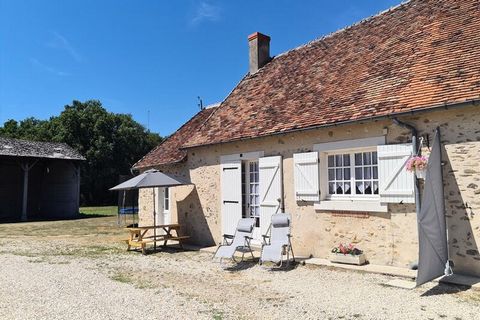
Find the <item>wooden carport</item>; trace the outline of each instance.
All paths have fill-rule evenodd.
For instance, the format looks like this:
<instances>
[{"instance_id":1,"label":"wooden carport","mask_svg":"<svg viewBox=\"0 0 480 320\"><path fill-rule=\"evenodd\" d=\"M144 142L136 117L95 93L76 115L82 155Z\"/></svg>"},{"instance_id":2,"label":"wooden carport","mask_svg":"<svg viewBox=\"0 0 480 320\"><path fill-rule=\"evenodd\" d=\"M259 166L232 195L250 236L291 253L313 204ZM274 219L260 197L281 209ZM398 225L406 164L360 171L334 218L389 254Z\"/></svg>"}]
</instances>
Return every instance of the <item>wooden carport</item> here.
<instances>
[{"instance_id":1,"label":"wooden carport","mask_svg":"<svg viewBox=\"0 0 480 320\"><path fill-rule=\"evenodd\" d=\"M86 160L77 151L63 143L40 142L6 138L0 138L0 197L0 220L21 220L51 218L68 218L78 215L80 187L80 161Z\"/></svg>"}]
</instances>

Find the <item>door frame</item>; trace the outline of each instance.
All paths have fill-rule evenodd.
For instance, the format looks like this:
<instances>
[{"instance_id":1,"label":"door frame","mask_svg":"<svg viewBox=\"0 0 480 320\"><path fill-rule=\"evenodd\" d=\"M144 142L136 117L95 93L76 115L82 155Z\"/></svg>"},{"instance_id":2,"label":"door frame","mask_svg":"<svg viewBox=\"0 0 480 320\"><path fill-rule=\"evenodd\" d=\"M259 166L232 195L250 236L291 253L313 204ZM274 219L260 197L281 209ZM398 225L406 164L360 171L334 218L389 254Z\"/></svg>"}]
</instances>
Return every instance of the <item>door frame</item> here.
<instances>
[{"instance_id":1,"label":"door frame","mask_svg":"<svg viewBox=\"0 0 480 320\"><path fill-rule=\"evenodd\" d=\"M252 151L254 152L240 153L232 154L220 156L220 170L222 170L222 165L233 161L253 160L257 160L264 156L264 151ZM226 219L224 216L226 213L222 202L223 196L221 195L223 187L220 185L220 197L219 197L221 212L220 216L222 229L222 233L225 234L224 227L224 222ZM243 209L240 205L240 217L244 216L243 215ZM235 226L231 226L234 231L236 228L236 224ZM244 195L240 194L240 199ZM222 183L222 181L220 178L220 183ZM241 194L241 185L240 187L240 192ZM236 220L235 224L239 222ZM239 173L242 174L242 172Z\"/></svg>"}]
</instances>

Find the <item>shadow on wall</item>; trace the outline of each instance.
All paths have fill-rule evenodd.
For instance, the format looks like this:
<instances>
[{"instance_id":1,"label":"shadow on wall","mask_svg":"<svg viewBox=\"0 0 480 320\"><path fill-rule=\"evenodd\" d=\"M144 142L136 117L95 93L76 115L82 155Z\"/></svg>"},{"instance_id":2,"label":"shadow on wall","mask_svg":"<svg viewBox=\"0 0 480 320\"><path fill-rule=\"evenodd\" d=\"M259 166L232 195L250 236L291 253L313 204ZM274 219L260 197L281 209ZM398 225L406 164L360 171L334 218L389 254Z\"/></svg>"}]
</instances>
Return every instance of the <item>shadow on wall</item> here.
<instances>
[{"instance_id":1,"label":"shadow on wall","mask_svg":"<svg viewBox=\"0 0 480 320\"><path fill-rule=\"evenodd\" d=\"M194 186L187 196L183 199L177 202L177 215L178 223L184 226L182 232L191 237L189 241L190 243L204 247L216 245L207 222L203 208L200 201L196 187Z\"/></svg>"},{"instance_id":2,"label":"shadow on wall","mask_svg":"<svg viewBox=\"0 0 480 320\"><path fill-rule=\"evenodd\" d=\"M462 193L466 193L465 189L462 191L458 184L458 180L461 176L469 185L468 178L469 178L467 169L463 166L461 168L462 172L458 172L452 168L452 162L464 161L463 157L468 157L468 154L464 154L462 150L452 150L450 157L444 145L442 147L442 157L445 164L443 168L445 203L448 237L448 242L450 259L454 262L454 272L467 274L476 276L480 276L480 257L479 250L474 237L474 233L472 227L472 221L477 213L468 203L469 200L463 198Z\"/></svg>"}]
</instances>

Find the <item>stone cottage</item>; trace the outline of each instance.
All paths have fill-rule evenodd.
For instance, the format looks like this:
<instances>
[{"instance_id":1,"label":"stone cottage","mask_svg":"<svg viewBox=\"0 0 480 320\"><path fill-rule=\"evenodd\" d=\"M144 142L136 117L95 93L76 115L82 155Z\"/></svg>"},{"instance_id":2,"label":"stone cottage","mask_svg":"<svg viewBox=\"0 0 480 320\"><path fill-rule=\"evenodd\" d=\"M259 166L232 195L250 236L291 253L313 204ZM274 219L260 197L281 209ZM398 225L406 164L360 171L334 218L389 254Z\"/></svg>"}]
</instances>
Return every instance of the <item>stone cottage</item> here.
<instances>
[{"instance_id":1,"label":"stone cottage","mask_svg":"<svg viewBox=\"0 0 480 320\"><path fill-rule=\"evenodd\" d=\"M370 263L406 267L418 259L418 242L416 216L423 184L404 168L410 155L420 152L427 155L436 127L441 129L444 191L450 255L457 272L480 276L480 118L480 3L475 0L412 0L387 11L287 52L271 57L268 36L256 32L248 37L250 70L228 96L217 106L203 110L133 167L141 171L154 167L166 172L182 175L191 180L194 185L159 191L161 221L177 221L183 224L195 244L212 245L219 242L223 233L232 233L239 218L254 217L257 221L254 236L258 244L262 234L267 230L271 215L278 212L290 212L293 218L293 245L297 254L327 257L332 247L340 242L354 243L364 251ZM151 192L145 191L140 194L140 223L148 223L152 212Z\"/></svg>"}]
</instances>

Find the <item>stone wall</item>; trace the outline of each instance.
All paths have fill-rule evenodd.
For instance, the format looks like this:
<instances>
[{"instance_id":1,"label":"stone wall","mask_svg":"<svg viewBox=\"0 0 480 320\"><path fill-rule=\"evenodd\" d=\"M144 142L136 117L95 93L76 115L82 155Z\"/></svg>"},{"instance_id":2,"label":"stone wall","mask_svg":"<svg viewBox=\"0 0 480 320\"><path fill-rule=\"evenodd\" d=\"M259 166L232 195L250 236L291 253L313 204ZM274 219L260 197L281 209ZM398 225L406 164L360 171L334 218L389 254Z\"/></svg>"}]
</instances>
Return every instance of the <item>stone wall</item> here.
<instances>
[{"instance_id":1,"label":"stone wall","mask_svg":"<svg viewBox=\"0 0 480 320\"><path fill-rule=\"evenodd\" d=\"M418 243L415 208L414 204L389 204L389 213L339 213L314 210L313 203L300 204L295 201L293 186L293 154L312 150L314 144L326 142L380 136L386 134L387 143L402 143L411 141L410 131L393 124L391 120L381 120L279 135L245 141L189 149L188 159L185 163L159 168L165 171L179 173L190 179L196 186L172 188L172 217L177 216L178 221L185 225L185 231L192 236L192 241L202 245L211 245L221 240L220 177L220 156L253 151L264 151L266 156L281 155L283 160L284 202L286 212L293 213L293 244L297 255L312 255L318 257L327 257L331 248L340 242L353 242L363 249L371 263L406 267L418 259ZM444 146L443 155L445 163L444 176L446 204L451 256L455 263L458 271L480 275L480 258L477 245L480 241L480 218L474 214L480 214L480 122L479 107L471 107L431 112L413 116L405 116L398 119L412 124L418 128L420 135L427 135L433 140L435 127L440 126ZM143 216L149 200L141 191L140 196L140 222L146 223ZM423 152L428 154L428 148L424 145Z\"/></svg>"}]
</instances>

